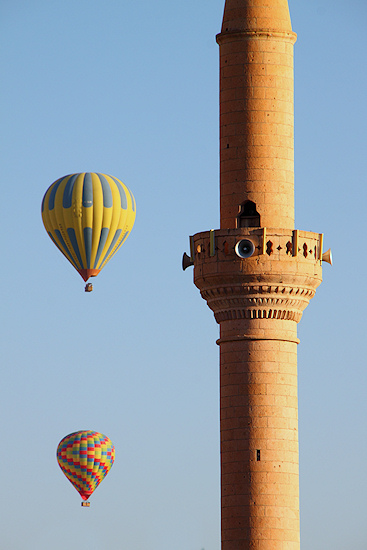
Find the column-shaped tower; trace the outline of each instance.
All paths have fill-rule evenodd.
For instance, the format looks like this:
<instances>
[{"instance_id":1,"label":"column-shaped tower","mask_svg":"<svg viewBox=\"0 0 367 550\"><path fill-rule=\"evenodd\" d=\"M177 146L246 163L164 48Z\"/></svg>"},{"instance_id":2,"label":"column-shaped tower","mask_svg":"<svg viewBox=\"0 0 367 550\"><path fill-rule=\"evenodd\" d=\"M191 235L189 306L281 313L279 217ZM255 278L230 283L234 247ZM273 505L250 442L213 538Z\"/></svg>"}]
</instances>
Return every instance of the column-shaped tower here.
<instances>
[{"instance_id":1,"label":"column-shaped tower","mask_svg":"<svg viewBox=\"0 0 367 550\"><path fill-rule=\"evenodd\" d=\"M194 264L194 281L220 325L220 398L222 550L299 550L299 473L297 375L297 324L321 280L322 234L294 230L293 88L293 46L297 36L292 31L287 0L226 0L221 33L217 35L220 55L220 229L199 233L190 238L190 259L184 254L184 267Z\"/></svg>"}]
</instances>

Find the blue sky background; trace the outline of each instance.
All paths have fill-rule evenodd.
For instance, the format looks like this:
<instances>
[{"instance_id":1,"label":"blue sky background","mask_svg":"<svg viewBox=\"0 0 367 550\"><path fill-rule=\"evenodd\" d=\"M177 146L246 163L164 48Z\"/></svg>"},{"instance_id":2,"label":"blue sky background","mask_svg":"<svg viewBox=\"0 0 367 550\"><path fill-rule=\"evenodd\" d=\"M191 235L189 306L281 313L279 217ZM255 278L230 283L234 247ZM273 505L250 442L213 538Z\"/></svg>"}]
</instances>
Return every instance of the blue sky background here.
<instances>
[{"instance_id":1,"label":"blue sky background","mask_svg":"<svg viewBox=\"0 0 367 550\"><path fill-rule=\"evenodd\" d=\"M5 550L117 549L142 550L220 550L218 369L217 324L192 282L192 271L181 272L181 254L189 248L187 236L219 226L218 87L218 49L214 35L220 31L224 0L147 1L125 2L118 0L3 0L0 7L2 231L1 310L1 384L0 389L1 449L0 547ZM325 233L325 249L332 247L335 266L324 265L324 281L299 325L299 386L301 525L302 550L365 550L367 546L366 498L367 484L366 251L367 24L367 6L364 0L289 0L293 26L299 37L295 47L295 122L296 228ZM135 228L124 246L94 282L94 293L85 294L83 281L49 240L41 222L40 203L50 183L68 173L97 170L120 178L133 191L138 206ZM60 438L78 429L93 429L109 435L116 448L116 464L92 498L90 510L80 508L80 497L60 471L54 454Z\"/></svg>"}]
</instances>

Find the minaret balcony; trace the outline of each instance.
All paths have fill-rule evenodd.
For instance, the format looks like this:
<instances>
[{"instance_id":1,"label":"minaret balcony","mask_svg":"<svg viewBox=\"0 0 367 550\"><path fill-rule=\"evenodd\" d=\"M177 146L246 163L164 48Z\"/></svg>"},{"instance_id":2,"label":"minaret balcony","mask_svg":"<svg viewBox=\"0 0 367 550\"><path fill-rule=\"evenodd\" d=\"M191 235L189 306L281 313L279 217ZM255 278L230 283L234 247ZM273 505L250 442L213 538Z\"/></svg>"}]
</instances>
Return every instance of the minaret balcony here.
<instances>
[{"instance_id":1,"label":"minaret balcony","mask_svg":"<svg viewBox=\"0 0 367 550\"><path fill-rule=\"evenodd\" d=\"M246 228L212 230L199 233L190 238L190 247L191 261L194 266L194 282L212 310L218 323L225 321L239 319L275 319L299 322L303 312L322 280L322 253L323 234L295 230L264 228Z\"/></svg>"}]
</instances>

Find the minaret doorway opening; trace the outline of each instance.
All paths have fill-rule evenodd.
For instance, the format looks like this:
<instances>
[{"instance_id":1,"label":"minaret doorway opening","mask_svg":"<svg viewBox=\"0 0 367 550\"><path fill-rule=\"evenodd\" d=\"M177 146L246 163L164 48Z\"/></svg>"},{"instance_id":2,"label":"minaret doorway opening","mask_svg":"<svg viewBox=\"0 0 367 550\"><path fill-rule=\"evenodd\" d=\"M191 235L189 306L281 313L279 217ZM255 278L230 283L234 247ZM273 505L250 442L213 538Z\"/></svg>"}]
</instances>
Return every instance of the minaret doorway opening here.
<instances>
[{"instance_id":1,"label":"minaret doorway opening","mask_svg":"<svg viewBox=\"0 0 367 550\"><path fill-rule=\"evenodd\" d=\"M260 222L260 216L256 209L256 204L252 201L248 200L243 202L240 206L240 211L237 217L237 228L246 227L261 227Z\"/></svg>"}]
</instances>

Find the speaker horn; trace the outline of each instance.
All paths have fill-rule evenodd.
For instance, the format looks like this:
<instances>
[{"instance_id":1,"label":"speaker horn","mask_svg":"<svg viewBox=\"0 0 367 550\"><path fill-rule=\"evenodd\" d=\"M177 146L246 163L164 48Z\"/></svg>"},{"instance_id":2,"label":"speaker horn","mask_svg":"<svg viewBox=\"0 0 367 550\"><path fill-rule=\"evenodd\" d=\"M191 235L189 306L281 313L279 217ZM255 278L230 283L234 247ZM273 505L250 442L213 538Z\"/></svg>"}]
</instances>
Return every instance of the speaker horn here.
<instances>
[{"instance_id":1,"label":"speaker horn","mask_svg":"<svg viewBox=\"0 0 367 550\"><path fill-rule=\"evenodd\" d=\"M332 265L332 256L331 249L329 249L324 253L322 255L322 261L325 262L330 263L328 264Z\"/></svg>"},{"instance_id":2,"label":"speaker horn","mask_svg":"<svg viewBox=\"0 0 367 550\"><path fill-rule=\"evenodd\" d=\"M185 253L184 252L182 259L182 269L184 270L188 269L186 268L195 264L194 263L189 256Z\"/></svg>"},{"instance_id":3,"label":"speaker horn","mask_svg":"<svg viewBox=\"0 0 367 550\"><path fill-rule=\"evenodd\" d=\"M241 258L247 258L253 255L255 251L255 247L253 242L247 239L243 239L239 241L238 241L236 245L235 246L235 251L237 255Z\"/></svg>"}]
</instances>

